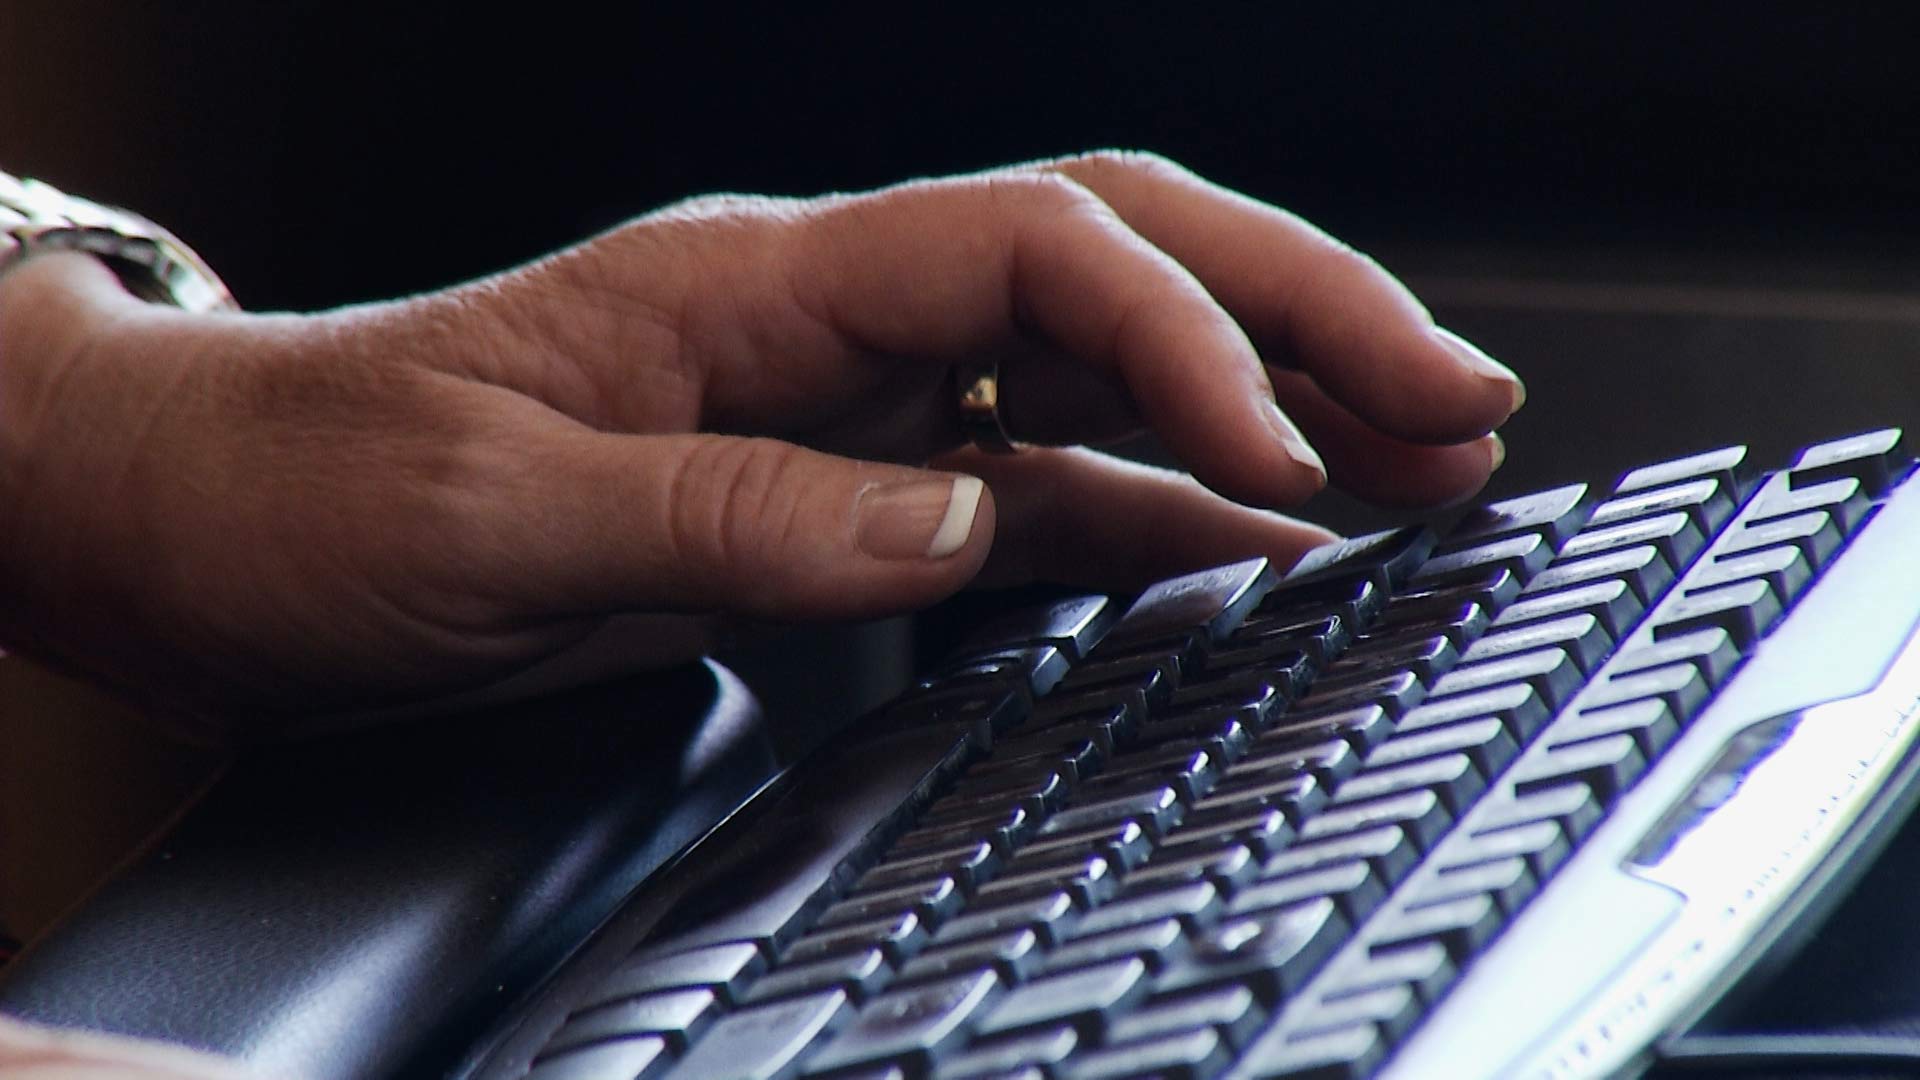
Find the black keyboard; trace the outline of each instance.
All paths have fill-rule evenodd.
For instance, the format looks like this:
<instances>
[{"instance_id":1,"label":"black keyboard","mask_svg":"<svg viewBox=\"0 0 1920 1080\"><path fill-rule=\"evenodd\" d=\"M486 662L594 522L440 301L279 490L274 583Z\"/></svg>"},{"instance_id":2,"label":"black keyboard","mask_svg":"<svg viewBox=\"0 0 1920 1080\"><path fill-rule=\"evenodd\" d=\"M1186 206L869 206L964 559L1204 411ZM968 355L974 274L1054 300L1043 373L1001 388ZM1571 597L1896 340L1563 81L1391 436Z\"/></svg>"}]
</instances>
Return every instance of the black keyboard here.
<instances>
[{"instance_id":1,"label":"black keyboard","mask_svg":"<svg viewBox=\"0 0 1920 1080\"><path fill-rule=\"evenodd\" d=\"M548 993L563 1003L525 1053L496 1072L540 1080L825 1077L1401 1077L1590 1075L1638 1068L1656 1039L1724 986L1797 895L1905 790L1920 651L1907 645L1920 614L1920 498L1898 430L1809 447L1782 471L1760 472L1738 446L1635 469L1606 489L1577 484L1471 509L1445 530L1414 526L1329 544L1284 574L1258 559L1168 580L1134 598L1072 597L991 620L928 678L792 770L686 858L616 926L630 939L585 955Z\"/></svg>"}]
</instances>

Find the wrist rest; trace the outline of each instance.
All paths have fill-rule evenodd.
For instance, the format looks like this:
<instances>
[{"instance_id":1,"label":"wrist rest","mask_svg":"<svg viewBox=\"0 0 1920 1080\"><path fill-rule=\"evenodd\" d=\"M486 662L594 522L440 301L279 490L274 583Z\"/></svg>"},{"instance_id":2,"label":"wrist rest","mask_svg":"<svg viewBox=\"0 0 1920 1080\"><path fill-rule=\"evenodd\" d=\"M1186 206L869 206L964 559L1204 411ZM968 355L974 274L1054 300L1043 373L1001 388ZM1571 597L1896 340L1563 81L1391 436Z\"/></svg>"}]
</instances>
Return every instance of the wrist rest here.
<instances>
[{"instance_id":1,"label":"wrist rest","mask_svg":"<svg viewBox=\"0 0 1920 1080\"><path fill-rule=\"evenodd\" d=\"M163 839L8 966L0 983L0 1009L26 1019L180 1042L236 1056L266 1071L315 1079L445 1073L529 989L558 966L639 886L742 804L775 773L774 757L756 700L726 669L709 662L486 712L248 750Z\"/></svg>"}]
</instances>

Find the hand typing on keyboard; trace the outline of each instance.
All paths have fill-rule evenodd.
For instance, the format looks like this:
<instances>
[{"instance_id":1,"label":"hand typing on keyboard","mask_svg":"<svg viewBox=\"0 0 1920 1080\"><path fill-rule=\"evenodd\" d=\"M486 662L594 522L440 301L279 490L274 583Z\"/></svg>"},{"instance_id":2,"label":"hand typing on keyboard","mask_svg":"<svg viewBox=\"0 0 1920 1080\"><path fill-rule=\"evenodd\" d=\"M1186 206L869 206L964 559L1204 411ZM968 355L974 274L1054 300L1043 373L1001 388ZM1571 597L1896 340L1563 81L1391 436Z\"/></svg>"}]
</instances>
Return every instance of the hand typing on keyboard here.
<instances>
[{"instance_id":1,"label":"hand typing on keyboard","mask_svg":"<svg viewBox=\"0 0 1920 1080\"><path fill-rule=\"evenodd\" d=\"M101 265L76 255L34 257L0 278L0 499L8 541L0 555L0 642L196 713L357 708L476 688L590 646L624 612L717 613L788 618L866 616L924 606L975 580L1041 578L1119 587L1256 553L1287 563L1328 534L1273 513L1333 482L1394 505L1457 501L1478 489L1502 453L1493 431L1523 398L1513 374L1444 330L1386 272L1297 219L1150 156L1107 153L810 201L715 196L674 206L520 270L432 295L311 315L196 315L135 301ZM1012 456L971 449L956 403L955 371L991 374L1004 435L1042 447ZM1144 428L1158 436L1199 482L1080 449Z\"/></svg>"}]
</instances>

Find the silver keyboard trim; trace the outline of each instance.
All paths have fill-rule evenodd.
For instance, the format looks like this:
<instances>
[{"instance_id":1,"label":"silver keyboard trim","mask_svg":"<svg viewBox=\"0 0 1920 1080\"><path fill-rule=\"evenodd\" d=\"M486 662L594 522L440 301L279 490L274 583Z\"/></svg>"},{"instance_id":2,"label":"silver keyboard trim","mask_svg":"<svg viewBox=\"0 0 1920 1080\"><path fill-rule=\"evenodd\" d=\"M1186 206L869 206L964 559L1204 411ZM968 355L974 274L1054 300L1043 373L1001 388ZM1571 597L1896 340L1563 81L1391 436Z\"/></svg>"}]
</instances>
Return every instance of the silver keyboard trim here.
<instances>
[{"instance_id":1,"label":"silver keyboard trim","mask_svg":"<svg viewBox=\"0 0 1920 1080\"><path fill-rule=\"evenodd\" d=\"M1389 1061L1382 1080L1603 1076L1636 1068L1649 1047L1720 984L1729 966L1843 838L1920 733L1920 559L1912 558L1913 538L1920 537L1920 480L1910 479L1834 562L1723 691L1636 786ZM1696 808L1665 854L1648 854L1648 840L1688 801L1739 737L1770 721L1780 726L1772 745L1748 758L1734 791L1719 790L1712 806Z\"/></svg>"}]
</instances>

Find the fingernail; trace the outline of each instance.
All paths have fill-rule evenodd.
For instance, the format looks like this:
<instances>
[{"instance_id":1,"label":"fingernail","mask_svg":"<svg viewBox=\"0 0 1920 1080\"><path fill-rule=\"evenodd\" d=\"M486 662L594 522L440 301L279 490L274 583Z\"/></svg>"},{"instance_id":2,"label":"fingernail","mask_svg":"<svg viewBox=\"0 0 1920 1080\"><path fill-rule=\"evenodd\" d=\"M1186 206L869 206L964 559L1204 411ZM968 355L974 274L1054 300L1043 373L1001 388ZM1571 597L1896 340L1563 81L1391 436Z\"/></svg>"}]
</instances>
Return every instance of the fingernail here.
<instances>
[{"instance_id":1,"label":"fingernail","mask_svg":"<svg viewBox=\"0 0 1920 1080\"><path fill-rule=\"evenodd\" d=\"M1523 383L1512 370L1489 356L1473 344L1448 329L1436 327L1433 332L1434 337L1453 353L1462 364L1478 375L1508 384L1511 401L1509 415L1519 410L1526 400L1526 391Z\"/></svg>"},{"instance_id":2,"label":"fingernail","mask_svg":"<svg viewBox=\"0 0 1920 1080\"><path fill-rule=\"evenodd\" d=\"M1270 404L1266 411L1268 420L1285 452L1292 460L1316 473L1320 484L1324 486L1328 479L1324 462L1293 423L1276 404Z\"/></svg>"},{"instance_id":3,"label":"fingernail","mask_svg":"<svg viewBox=\"0 0 1920 1080\"><path fill-rule=\"evenodd\" d=\"M1487 437L1489 444L1490 471L1497 471L1503 464L1506 458L1506 449L1503 438L1496 433L1490 433Z\"/></svg>"},{"instance_id":4,"label":"fingernail","mask_svg":"<svg viewBox=\"0 0 1920 1080\"><path fill-rule=\"evenodd\" d=\"M862 491L857 508L856 541L861 550L873 557L892 560L946 558L962 548L970 536L984 486L981 480L970 475L876 486Z\"/></svg>"}]
</instances>

